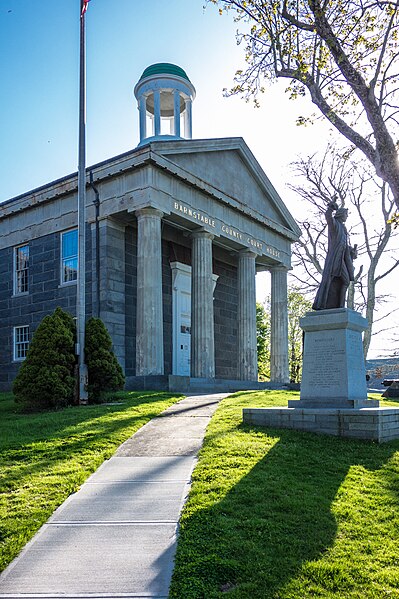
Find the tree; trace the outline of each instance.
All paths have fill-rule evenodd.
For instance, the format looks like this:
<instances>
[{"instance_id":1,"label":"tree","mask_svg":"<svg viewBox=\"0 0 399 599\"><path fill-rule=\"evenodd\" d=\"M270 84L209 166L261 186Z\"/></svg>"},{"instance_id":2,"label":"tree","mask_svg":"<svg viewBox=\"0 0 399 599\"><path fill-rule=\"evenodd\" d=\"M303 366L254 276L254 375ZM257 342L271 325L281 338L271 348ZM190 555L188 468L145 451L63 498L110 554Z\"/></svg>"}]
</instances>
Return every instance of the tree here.
<instances>
[{"instance_id":1,"label":"tree","mask_svg":"<svg viewBox=\"0 0 399 599\"><path fill-rule=\"evenodd\" d=\"M324 117L355 147L362 151L377 173L390 187L396 206L399 207L398 121L397 95L398 75L397 65L398 51L397 46L399 23L399 0L209 0L222 6L221 10L234 10L237 21L250 24L247 32L237 34L238 44L244 39L247 68L236 72L236 84L231 91L256 100L258 93L264 91L262 80L289 79L287 90L292 98L309 94L312 101ZM299 124L306 120L299 116Z\"/></svg>"},{"instance_id":2,"label":"tree","mask_svg":"<svg viewBox=\"0 0 399 599\"><path fill-rule=\"evenodd\" d=\"M303 292L314 295L319 284L327 251L326 223L324 217L327 204L337 198L350 209L351 220L355 219L355 225L350 228L351 244L357 241L358 258L354 284L349 288L347 305L352 308L356 308L364 312L369 324L363 339L365 358L369 349L377 307L385 301L386 297L376 294L377 285L399 266L399 260L390 255L388 244L394 235L391 225L387 222L394 203L386 183L378 183L369 171L368 165L355 161L351 153L339 152L336 148L329 146L320 161L315 155L306 159L299 159L293 166L304 182L290 187L304 200L307 219L299 223L303 233L300 239L293 249L294 278L300 283ZM380 261L383 255L391 260ZM378 211L376 198L380 198Z\"/></svg>"},{"instance_id":3,"label":"tree","mask_svg":"<svg viewBox=\"0 0 399 599\"><path fill-rule=\"evenodd\" d=\"M299 320L306 312L311 310L311 302L304 297L297 287L290 287L288 291L288 330L289 360L290 382L295 383L300 382L302 363L302 330L299 325ZM260 380L268 380L270 376L270 313L271 309L269 297L264 304L257 304L257 328L258 368Z\"/></svg>"},{"instance_id":4,"label":"tree","mask_svg":"<svg viewBox=\"0 0 399 599\"><path fill-rule=\"evenodd\" d=\"M45 317L40 323L33 336L28 353L14 382L13 389L16 401L24 411L52 408L61 408L73 403L75 383L74 373L75 359L74 347L75 341L75 326L72 317L58 307L53 314Z\"/></svg>"},{"instance_id":5,"label":"tree","mask_svg":"<svg viewBox=\"0 0 399 599\"><path fill-rule=\"evenodd\" d=\"M270 312L268 313L263 304L257 303L256 308L257 334L257 345L258 367L258 378L262 381L270 380Z\"/></svg>"},{"instance_id":6,"label":"tree","mask_svg":"<svg viewBox=\"0 0 399 599\"><path fill-rule=\"evenodd\" d=\"M98 318L91 318L86 322L85 351L86 362L88 369L88 384L89 400L95 403L101 401L108 392L123 389L125 382L125 378L122 369L117 360L112 348L112 340L103 322Z\"/></svg>"},{"instance_id":7,"label":"tree","mask_svg":"<svg viewBox=\"0 0 399 599\"><path fill-rule=\"evenodd\" d=\"M303 348L303 333L299 324L300 318L304 316L307 312L311 310L312 305L310 301L304 297L297 287L290 287L288 294L288 332L289 354L289 364L290 380L293 384L301 381Z\"/></svg>"}]
</instances>

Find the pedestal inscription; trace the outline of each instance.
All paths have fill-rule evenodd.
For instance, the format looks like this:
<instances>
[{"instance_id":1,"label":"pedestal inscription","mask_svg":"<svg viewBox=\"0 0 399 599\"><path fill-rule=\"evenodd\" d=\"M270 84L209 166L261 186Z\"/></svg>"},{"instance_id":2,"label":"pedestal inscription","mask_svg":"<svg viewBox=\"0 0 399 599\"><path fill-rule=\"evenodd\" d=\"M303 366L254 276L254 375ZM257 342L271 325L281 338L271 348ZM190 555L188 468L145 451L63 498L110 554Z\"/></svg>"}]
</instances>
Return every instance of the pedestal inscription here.
<instances>
[{"instance_id":1,"label":"pedestal inscription","mask_svg":"<svg viewBox=\"0 0 399 599\"><path fill-rule=\"evenodd\" d=\"M313 388L328 390L332 391L345 366L344 351L339 348L339 344L335 335L324 335L321 333L315 333L306 340L306 352L308 364L306 376L307 380L307 385Z\"/></svg>"}]
</instances>

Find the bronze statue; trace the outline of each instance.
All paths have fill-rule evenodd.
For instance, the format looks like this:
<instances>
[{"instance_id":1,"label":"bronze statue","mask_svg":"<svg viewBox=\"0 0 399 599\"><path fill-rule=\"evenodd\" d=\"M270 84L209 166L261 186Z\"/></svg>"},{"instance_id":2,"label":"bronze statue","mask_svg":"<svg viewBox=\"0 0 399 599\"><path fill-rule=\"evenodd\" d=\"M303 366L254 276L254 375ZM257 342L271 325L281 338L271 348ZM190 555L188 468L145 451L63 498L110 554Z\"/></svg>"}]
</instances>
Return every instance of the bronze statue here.
<instances>
[{"instance_id":1,"label":"bronze statue","mask_svg":"<svg viewBox=\"0 0 399 599\"><path fill-rule=\"evenodd\" d=\"M350 281L354 281L354 274L353 259L357 257L356 244L352 249L348 243L348 233L345 225L348 215L348 210L342 206L338 208L338 204L334 201L329 203L325 215L328 227L328 249L321 281L316 297L312 306L314 310L321 310L345 307L345 300L346 294Z\"/></svg>"}]
</instances>

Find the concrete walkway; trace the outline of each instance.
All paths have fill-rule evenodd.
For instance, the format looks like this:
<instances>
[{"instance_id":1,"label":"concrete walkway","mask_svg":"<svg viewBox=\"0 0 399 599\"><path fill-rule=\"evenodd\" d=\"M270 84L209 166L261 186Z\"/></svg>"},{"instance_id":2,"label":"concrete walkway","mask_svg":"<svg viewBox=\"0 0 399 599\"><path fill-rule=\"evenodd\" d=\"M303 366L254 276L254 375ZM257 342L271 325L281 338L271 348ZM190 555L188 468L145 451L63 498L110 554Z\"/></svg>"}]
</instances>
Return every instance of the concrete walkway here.
<instances>
[{"instance_id":1,"label":"concrete walkway","mask_svg":"<svg viewBox=\"0 0 399 599\"><path fill-rule=\"evenodd\" d=\"M82 486L78 492L70 496L57 510L20 554L0 576L0 599L51 599L78 599L167 598L173 567L179 516L189 491L191 475L196 462L196 456L202 444L206 427L219 402L226 394L186 397L148 423L122 445L111 459L105 462Z\"/></svg>"}]
</instances>

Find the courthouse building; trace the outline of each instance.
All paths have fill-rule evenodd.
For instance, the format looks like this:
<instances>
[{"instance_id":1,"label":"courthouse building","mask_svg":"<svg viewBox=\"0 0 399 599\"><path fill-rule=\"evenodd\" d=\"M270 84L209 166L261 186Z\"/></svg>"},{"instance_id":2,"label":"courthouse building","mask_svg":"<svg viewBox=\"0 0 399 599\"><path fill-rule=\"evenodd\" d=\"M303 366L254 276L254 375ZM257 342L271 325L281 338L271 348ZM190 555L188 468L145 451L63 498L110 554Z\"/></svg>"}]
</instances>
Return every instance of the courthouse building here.
<instances>
[{"instance_id":1,"label":"courthouse building","mask_svg":"<svg viewBox=\"0 0 399 599\"><path fill-rule=\"evenodd\" d=\"M87 168L86 217L86 314L101 317L111 335L115 353L125 372L128 388L159 388L184 391L208 385L218 388L256 388L257 374L255 275L260 271L269 271L271 276L271 379L274 384L288 383L287 273L290 268L291 244L301 235L297 225L242 138L192 139L192 102L195 97L195 89L184 71L172 64L155 64L146 69L135 88L140 120L140 142L135 149ZM42 318L59 306L75 315L78 259L77 204L77 177L76 173L0 204L0 389L9 389L28 348L33 334Z\"/></svg>"}]
</instances>

